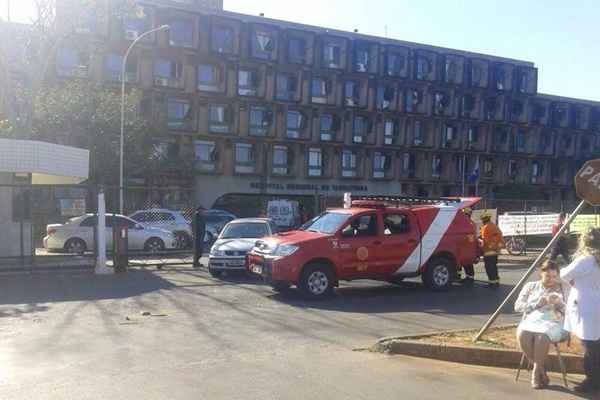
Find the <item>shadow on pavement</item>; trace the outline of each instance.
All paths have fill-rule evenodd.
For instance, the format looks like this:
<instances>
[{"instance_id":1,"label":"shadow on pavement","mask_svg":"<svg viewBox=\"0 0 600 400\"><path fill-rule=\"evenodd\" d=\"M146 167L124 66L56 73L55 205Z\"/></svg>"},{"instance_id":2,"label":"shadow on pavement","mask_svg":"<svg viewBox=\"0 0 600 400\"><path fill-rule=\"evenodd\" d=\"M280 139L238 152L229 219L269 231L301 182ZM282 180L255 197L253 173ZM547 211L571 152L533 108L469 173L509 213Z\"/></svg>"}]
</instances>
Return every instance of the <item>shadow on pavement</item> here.
<instances>
[{"instance_id":1,"label":"shadow on pavement","mask_svg":"<svg viewBox=\"0 0 600 400\"><path fill-rule=\"evenodd\" d=\"M493 312L513 288L509 285L503 285L498 289L489 289L476 283L472 288L456 285L446 292L433 292L426 289L422 284L415 282L404 282L399 285L390 285L383 283L379 285L359 286L344 286L337 288L334 295L330 298L318 301L305 300L298 290L290 290L284 293L277 293L270 296L271 299L297 307L343 312L362 313L424 312L434 314L481 315Z\"/></svg>"},{"instance_id":2,"label":"shadow on pavement","mask_svg":"<svg viewBox=\"0 0 600 400\"><path fill-rule=\"evenodd\" d=\"M176 286L158 275L148 271L138 270L133 270L124 275L97 276L91 273L57 273L22 275L8 275L0 277L0 305L23 304L35 305L39 303L46 303L127 298L162 289L168 289ZM30 311L41 311L37 308ZM6 313L6 309L1 311Z\"/></svg>"}]
</instances>

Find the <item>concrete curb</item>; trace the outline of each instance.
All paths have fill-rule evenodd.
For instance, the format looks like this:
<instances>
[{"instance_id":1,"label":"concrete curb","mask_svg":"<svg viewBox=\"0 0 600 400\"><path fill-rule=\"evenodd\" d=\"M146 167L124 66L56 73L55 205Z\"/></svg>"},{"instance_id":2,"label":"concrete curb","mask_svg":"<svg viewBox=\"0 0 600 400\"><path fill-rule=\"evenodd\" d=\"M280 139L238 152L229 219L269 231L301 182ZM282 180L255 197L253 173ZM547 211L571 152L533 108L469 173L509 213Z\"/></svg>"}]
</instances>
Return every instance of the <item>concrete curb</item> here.
<instances>
[{"instance_id":1,"label":"concrete curb","mask_svg":"<svg viewBox=\"0 0 600 400\"><path fill-rule=\"evenodd\" d=\"M423 334L425 335L386 338L380 339L375 345L371 347L371 351L389 354L398 354L466 364L514 369L518 368L522 355L521 351L500 349L490 347L449 345L425 343L417 340L432 336L433 334ZM570 354L562 354L568 373L575 374L584 374L583 357ZM548 363L548 371L561 372L557 355L550 353ZM462 330L458 331L447 331L435 333L435 335L443 333L457 333L474 332L471 330Z\"/></svg>"}]
</instances>

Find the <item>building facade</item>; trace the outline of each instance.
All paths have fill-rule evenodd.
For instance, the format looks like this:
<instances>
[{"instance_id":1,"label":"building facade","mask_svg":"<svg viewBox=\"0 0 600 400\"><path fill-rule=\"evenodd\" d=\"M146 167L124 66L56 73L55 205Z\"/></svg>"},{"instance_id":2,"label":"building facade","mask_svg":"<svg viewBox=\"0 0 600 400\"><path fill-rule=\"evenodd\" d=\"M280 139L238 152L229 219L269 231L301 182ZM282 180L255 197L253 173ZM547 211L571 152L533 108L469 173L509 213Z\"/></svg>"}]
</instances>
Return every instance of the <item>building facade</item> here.
<instances>
[{"instance_id":1,"label":"building facade","mask_svg":"<svg viewBox=\"0 0 600 400\"><path fill-rule=\"evenodd\" d=\"M158 33L139 44L128 61L126 77L128 85L141 88L145 94L142 109L165 133L157 138L156 150L167 156L194 158L193 180L182 180L167 171L150 184L195 188L196 202L208 208L224 194L252 194L341 196L343 192L398 195L437 196L476 194L492 197L508 184L531 185L539 189L540 199L569 200L574 197L572 178L575 170L599 148L600 103L541 94L537 93L537 69L533 63L304 25L223 11L221 3L209 4L200 0L141 1L135 12L124 17L82 18L77 39L63 44L57 51L56 74L58 78L96 79L118 86L122 56L132 40L153 27L168 23L170 31Z\"/></svg>"}]
</instances>

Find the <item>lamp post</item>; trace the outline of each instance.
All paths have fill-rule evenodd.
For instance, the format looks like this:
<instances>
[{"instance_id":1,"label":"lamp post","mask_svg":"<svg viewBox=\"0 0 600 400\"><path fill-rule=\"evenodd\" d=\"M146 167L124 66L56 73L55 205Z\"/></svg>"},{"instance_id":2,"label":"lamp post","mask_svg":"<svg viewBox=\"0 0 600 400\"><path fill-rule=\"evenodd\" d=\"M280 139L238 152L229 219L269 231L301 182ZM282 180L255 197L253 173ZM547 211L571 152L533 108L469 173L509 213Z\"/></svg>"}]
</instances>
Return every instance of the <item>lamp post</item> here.
<instances>
[{"instance_id":1,"label":"lamp post","mask_svg":"<svg viewBox=\"0 0 600 400\"><path fill-rule=\"evenodd\" d=\"M120 170L119 183L119 212L123 215L124 209L124 136L125 114L125 95L126 73L126 67L128 56L135 45L143 38L155 32L167 30L170 28L167 24L162 26L155 28L144 33L137 37L131 44L124 55L122 63L121 78L121 113L120 136L120 161L119 166Z\"/></svg>"}]
</instances>

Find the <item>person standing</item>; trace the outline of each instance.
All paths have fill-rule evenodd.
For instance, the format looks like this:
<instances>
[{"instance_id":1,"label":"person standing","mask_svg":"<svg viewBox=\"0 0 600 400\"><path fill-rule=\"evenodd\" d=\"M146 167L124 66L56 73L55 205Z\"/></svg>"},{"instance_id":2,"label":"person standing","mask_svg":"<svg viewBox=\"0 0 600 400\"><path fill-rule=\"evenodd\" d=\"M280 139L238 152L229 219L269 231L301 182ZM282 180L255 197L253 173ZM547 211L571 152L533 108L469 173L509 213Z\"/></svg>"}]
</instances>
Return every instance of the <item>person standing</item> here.
<instances>
[{"instance_id":1,"label":"person standing","mask_svg":"<svg viewBox=\"0 0 600 400\"><path fill-rule=\"evenodd\" d=\"M500 282L497 263L498 263L498 257L502 248L504 248L504 241L501 230L491 221L491 216L485 212L481 217L482 225L480 229L480 245L484 258L484 263L489 282L488 288L499 288Z\"/></svg>"},{"instance_id":2,"label":"person standing","mask_svg":"<svg viewBox=\"0 0 600 400\"><path fill-rule=\"evenodd\" d=\"M465 276L460 282L465 285L474 285L475 272L473 264L468 265L464 265L463 267L465 274ZM476 233L476 226L472 220L472 209L468 207L462 210L467 217L472 227L473 235L477 234Z\"/></svg>"},{"instance_id":3,"label":"person standing","mask_svg":"<svg viewBox=\"0 0 600 400\"><path fill-rule=\"evenodd\" d=\"M571 257L569 251L569 243L567 235L564 232L559 238L553 248L551 254L550 259L555 261L560 254L567 263L571 263ZM552 234L553 238L557 234L564 224L565 214L561 212L556 223L552 227Z\"/></svg>"},{"instance_id":4,"label":"person standing","mask_svg":"<svg viewBox=\"0 0 600 400\"><path fill-rule=\"evenodd\" d=\"M202 207L198 207L194 215L194 235L195 240L194 245L193 268L199 268L204 266L201 263L201 258L203 254L204 250L204 239L206 231L206 225L205 221L204 210Z\"/></svg>"},{"instance_id":5,"label":"person standing","mask_svg":"<svg viewBox=\"0 0 600 400\"><path fill-rule=\"evenodd\" d=\"M576 391L582 393L592 393L600 391L600 228L591 228L581 237L577 257L574 261L561 271L561 278L571 284L572 288L567 303L565 323L565 329L581 339L585 351L584 358L584 366L586 377L584 381L575 387Z\"/></svg>"}]
</instances>

